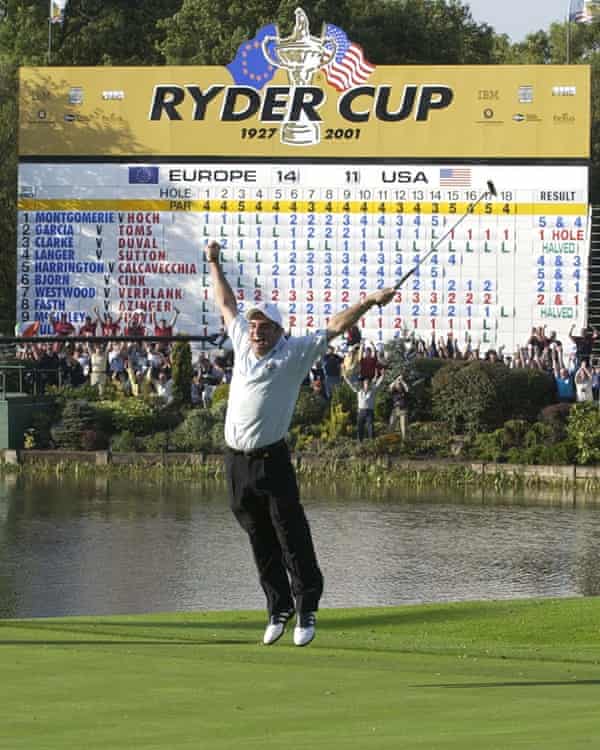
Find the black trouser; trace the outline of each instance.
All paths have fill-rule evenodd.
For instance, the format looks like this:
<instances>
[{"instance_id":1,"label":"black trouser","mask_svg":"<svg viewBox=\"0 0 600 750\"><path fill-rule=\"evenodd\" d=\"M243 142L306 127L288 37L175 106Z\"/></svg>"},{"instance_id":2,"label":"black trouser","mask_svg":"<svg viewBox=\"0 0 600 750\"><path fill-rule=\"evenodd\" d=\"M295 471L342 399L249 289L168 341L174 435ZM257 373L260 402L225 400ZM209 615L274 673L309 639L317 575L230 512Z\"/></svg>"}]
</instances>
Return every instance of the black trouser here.
<instances>
[{"instance_id":1,"label":"black trouser","mask_svg":"<svg viewBox=\"0 0 600 750\"><path fill-rule=\"evenodd\" d=\"M299 612L317 611L323 587L323 578L317 562L309 526L300 500L296 477L287 445L281 441L272 446L247 454L226 450L225 461L231 508L241 526L248 533L259 575L260 582L266 596L269 614L295 608Z\"/></svg>"},{"instance_id":2,"label":"black trouser","mask_svg":"<svg viewBox=\"0 0 600 750\"><path fill-rule=\"evenodd\" d=\"M370 409L362 409L358 411L357 423L358 437L359 441L363 440L365 436L365 430L367 437L372 439L374 436L374 410Z\"/></svg>"}]
</instances>

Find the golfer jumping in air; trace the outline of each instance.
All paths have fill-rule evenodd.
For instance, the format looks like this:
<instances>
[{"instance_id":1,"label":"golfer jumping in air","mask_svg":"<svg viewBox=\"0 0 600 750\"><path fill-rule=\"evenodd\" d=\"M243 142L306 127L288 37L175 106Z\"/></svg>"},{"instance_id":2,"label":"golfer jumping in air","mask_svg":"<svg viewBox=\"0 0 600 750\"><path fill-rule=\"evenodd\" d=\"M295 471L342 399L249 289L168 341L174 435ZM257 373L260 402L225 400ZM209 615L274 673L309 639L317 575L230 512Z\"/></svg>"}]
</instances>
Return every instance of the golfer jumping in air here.
<instances>
[{"instance_id":1,"label":"golfer jumping in air","mask_svg":"<svg viewBox=\"0 0 600 750\"><path fill-rule=\"evenodd\" d=\"M214 297L224 319L234 350L234 364L225 425L226 456L225 463L231 506L234 514L249 536L261 584L266 597L269 620L262 640L265 645L273 645L283 634L288 621L296 613L294 643L298 646L307 646L315 636L316 614L323 588L323 578L317 562L309 526L300 501L295 473L285 441L301 384L315 359L325 353L328 342L354 325L372 306L389 304L396 292L392 287L367 295L364 301L341 312L331 318L326 329L307 336L284 338L281 313L273 303L261 303L250 306L245 316L238 313L236 299L219 262L220 245L211 240L204 251L210 268Z\"/></svg>"}]
</instances>

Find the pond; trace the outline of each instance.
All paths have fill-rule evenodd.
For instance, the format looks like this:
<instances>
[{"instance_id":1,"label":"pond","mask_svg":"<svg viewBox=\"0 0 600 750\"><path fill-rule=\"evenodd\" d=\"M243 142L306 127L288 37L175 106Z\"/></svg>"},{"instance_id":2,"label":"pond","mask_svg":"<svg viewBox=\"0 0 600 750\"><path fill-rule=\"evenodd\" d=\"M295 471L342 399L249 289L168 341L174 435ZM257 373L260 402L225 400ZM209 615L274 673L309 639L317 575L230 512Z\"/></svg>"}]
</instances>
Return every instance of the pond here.
<instances>
[{"instance_id":1,"label":"pond","mask_svg":"<svg viewBox=\"0 0 600 750\"><path fill-rule=\"evenodd\" d=\"M0 617L5 618L263 608L263 601L247 539L230 514L224 488L221 484L180 482L148 483L115 478L71 479L19 475L0 478ZM439 490L404 490L382 497L352 488L303 487L303 498L326 583L322 607L376 606L426 602L529 597L562 597L600 594L600 506L560 492L547 496L466 494Z\"/></svg>"}]
</instances>

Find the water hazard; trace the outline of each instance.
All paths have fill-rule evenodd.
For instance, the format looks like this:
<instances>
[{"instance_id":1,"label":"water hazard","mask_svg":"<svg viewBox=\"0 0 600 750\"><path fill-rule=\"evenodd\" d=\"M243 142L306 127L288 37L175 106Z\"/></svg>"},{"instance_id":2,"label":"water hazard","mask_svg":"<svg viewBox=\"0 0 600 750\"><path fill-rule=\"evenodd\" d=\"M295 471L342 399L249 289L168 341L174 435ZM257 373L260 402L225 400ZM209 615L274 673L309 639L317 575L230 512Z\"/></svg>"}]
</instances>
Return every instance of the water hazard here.
<instances>
[{"instance_id":1,"label":"water hazard","mask_svg":"<svg viewBox=\"0 0 600 750\"><path fill-rule=\"evenodd\" d=\"M68 480L8 476L0 479L0 614L2 618L232 609L259 609L264 606L247 540L230 513L222 486L184 482L155 484L112 479ZM303 494L325 580L324 607L394 605L423 602L532 597L600 595L600 505L573 502L571 495L501 497L476 494L467 497L431 491L404 491L392 496L366 499L356 492L304 488Z\"/></svg>"}]
</instances>

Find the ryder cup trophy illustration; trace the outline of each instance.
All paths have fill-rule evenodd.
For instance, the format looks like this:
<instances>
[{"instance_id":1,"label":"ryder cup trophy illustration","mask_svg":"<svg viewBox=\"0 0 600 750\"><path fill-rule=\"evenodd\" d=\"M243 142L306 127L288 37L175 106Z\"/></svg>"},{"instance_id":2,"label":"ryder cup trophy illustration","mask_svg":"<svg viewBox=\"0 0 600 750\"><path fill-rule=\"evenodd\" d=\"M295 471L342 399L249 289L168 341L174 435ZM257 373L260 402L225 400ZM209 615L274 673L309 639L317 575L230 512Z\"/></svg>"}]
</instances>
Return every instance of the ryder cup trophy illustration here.
<instances>
[{"instance_id":1,"label":"ryder cup trophy illustration","mask_svg":"<svg viewBox=\"0 0 600 750\"><path fill-rule=\"evenodd\" d=\"M292 86L309 86L313 76L318 70L328 65L336 57L337 45L332 37L315 37L310 34L307 16L301 8L296 8L295 13L296 20L293 32L289 37L265 36L262 41L262 51L271 65L286 70ZM298 121L285 121L281 130L281 142L290 145L314 145L320 142L320 130L319 123L308 119L303 111ZM272 43L272 50L268 49Z\"/></svg>"}]
</instances>

